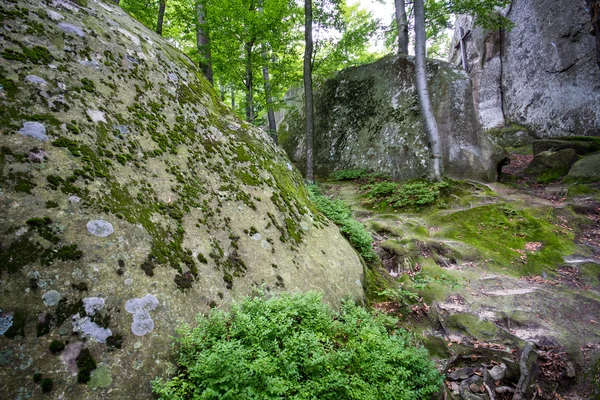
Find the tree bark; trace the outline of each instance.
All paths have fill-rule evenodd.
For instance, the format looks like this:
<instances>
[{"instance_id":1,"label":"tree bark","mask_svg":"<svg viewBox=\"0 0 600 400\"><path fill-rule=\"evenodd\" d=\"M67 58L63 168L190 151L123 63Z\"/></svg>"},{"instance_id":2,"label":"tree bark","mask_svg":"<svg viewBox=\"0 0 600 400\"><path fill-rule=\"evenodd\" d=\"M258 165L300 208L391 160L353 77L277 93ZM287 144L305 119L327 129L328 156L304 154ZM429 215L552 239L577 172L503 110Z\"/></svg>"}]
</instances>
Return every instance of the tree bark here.
<instances>
[{"instance_id":1,"label":"tree bark","mask_svg":"<svg viewBox=\"0 0 600 400\"><path fill-rule=\"evenodd\" d=\"M159 8L158 15L156 32L160 35L162 36L163 24L165 12L166 4L166 0L160 0L159 3Z\"/></svg>"},{"instance_id":2,"label":"tree bark","mask_svg":"<svg viewBox=\"0 0 600 400\"><path fill-rule=\"evenodd\" d=\"M203 1L205 0L197 0L196 5L196 40L197 50L200 57L199 67L209 82L214 86L213 77L212 62L211 58L210 43L209 35L206 28L206 16Z\"/></svg>"},{"instance_id":3,"label":"tree bark","mask_svg":"<svg viewBox=\"0 0 600 400\"><path fill-rule=\"evenodd\" d=\"M440 139L437 124L432 110L427 83L425 50L426 52L426 38L424 16L424 5L423 0L414 0L415 24L415 63L416 83L419 103L425 127L430 153L430 179L436 181L441 181L441 166L442 160Z\"/></svg>"},{"instance_id":4,"label":"tree bark","mask_svg":"<svg viewBox=\"0 0 600 400\"><path fill-rule=\"evenodd\" d=\"M596 55L598 65L600 68L600 0L587 0L589 10L592 22L592 27L593 31L592 32L596 39Z\"/></svg>"},{"instance_id":5,"label":"tree bark","mask_svg":"<svg viewBox=\"0 0 600 400\"><path fill-rule=\"evenodd\" d=\"M276 145L278 141L277 139L276 126L271 92L270 78L268 66L266 65L267 61L267 53L265 48L263 47L262 57L263 56L264 63L262 70L263 74L264 86L265 93L267 106L268 125L269 133L273 140Z\"/></svg>"},{"instance_id":6,"label":"tree bark","mask_svg":"<svg viewBox=\"0 0 600 400\"><path fill-rule=\"evenodd\" d=\"M406 13L405 0L395 0L395 16L398 28L398 54L408 54L409 37L408 36L408 24L407 17Z\"/></svg>"},{"instance_id":7,"label":"tree bark","mask_svg":"<svg viewBox=\"0 0 600 400\"><path fill-rule=\"evenodd\" d=\"M221 101L225 102L225 87L222 82L222 80L219 80L219 85Z\"/></svg>"},{"instance_id":8,"label":"tree bark","mask_svg":"<svg viewBox=\"0 0 600 400\"><path fill-rule=\"evenodd\" d=\"M236 104L235 101L235 90L232 86L231 91L231 109L235 111Z\"/></svg>"},{"instance_id":9,"label":"tree bark","mask_svg":"<svg viewBox=\"0 0 600 400\"><path fill-rule=\"evenodd\" d=\"M252 59L253 43L248 41L245 45L246 57L245 63L246 73L246 78L245 82L246 88L246 120L251 123L254 119L253 98L253 82Z\"/></svg>"},{"instance_id":10,"label":"tree bark","mask_svg":"<svg viewBox=\"0 0 600 400\"><path fill-rule=\"evenodd\" d=\"M305 0L305 42L304 65L304 84L305 106L305 132L306 136L305 140L306 148L306 180L310 183L314 183L313 139L314 135L314 110L313 97L312 74L312 56L313 50L312 21L312 0Z\"/></svg>"}]
</instances>

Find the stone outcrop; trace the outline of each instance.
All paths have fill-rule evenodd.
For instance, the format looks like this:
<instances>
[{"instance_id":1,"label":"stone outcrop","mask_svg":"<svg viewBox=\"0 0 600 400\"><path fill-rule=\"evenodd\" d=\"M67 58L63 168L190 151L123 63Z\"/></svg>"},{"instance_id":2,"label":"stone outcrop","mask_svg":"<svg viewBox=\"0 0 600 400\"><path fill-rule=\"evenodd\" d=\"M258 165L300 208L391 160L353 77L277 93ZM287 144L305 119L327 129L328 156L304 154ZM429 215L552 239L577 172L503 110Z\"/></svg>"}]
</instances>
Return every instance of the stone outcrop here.
<instances>
[{"instance_id":1,"label":"stone outcrop","mask_svg":"<svg viewBox=\"0 0 600 400\"><path fill-rule=\"evenodd\" d=\"M326 176L335 170L352 169L364 169L388 174L397 179L412 179L427 176L429 153L415 88L413 58L389 56L370 64L343 70L317 87L315 94L315 171L317 175ZM432 102L442 141L444 175L459 179L468 178L486 181L496 180L497 166L504 156L501 149L492 144L488 137L483 133L473 106L470 81L465 72L452 67L445 62L429 60L427 66ZM305 156L304 135L304 116L302 94L295 92L295 96L290 99L290 107L279 122L279 142L300 169L304 169Z\"/></svg>"},{"instance_id":2,"label":"stone outcrop","mask_svg":"<svg viewBox=\"0 0 600 400\"><path fill-rule=\"evenodd\" d=\"M501 12L515 24L511 30L501 32L485 30L474 25L472 17L462 16L457 20L455 35L451 47L450 61L460 66L459 28L464 29L469 73L473 80L475 105L482 124L487 129L520 127L535 138L577 135L600 135L600 69L596 63L595 39L592 35L591 19L585 0L568 1L564 0L513 0L511 5Z\"/></svg>"},{"instance_id":3,"label":"stone outcrop","mask_svg":"<svg viewBox=\"0 0 600 400\"><path fill-rule=\"evenodd\" d=\"M344 296L363 300L363 266L358 256L335 227L313 208L298 172L265 134L236 118L218 99L215 93L190 60L152 32L126 15L118 6L98 1L24 0L0 4L0 277L0 398L40 398L46 389L54 399L151 398L150 380L176 371L170 345L176 327L183 322L193 324L197 313L228 305L259 288L268 292L322 290L327 301L337 305Z\"/></svg>"}]
</instances>

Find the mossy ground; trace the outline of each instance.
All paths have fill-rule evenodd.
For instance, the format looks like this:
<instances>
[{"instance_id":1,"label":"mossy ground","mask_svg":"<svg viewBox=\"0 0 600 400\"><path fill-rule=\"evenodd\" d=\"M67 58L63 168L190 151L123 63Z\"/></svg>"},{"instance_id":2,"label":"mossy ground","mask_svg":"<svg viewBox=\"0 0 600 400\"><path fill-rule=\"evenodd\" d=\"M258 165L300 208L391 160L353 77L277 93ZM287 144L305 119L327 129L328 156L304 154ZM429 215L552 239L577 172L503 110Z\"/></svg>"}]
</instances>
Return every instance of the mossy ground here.
<instances>
[{"instance_id":1,"label":"mossy ground","mask_svg":"<svg viewBox=\"0 0 600 400\"><path fill-rule=\"evenodd\" d=\"M569 204L559 207L547 200L533 197L526 189L519 191L500 184L482 185L469 182L451 182L435 203L427 206L396 209L383 202L365 206L365 192L360 190L360 182L353 181L336 182L330 181L321 185L324 193L344 201L352 207L355 217L362 221L374 235L376 248L383 260L383 276L377 279L386 284L372 287L384 296L369 294L375 307L403 315L403 324L414 330L435 358L446 359L457 354L466 356L478 352L473 343L493 343L503 350L516 351L527 341L553 340L566 348L569 358L582 361L581 345L600 338L595 323L600 307L598 263L591 261L568 265L568 260L576 259L590 260L595 253L581 239L595 223L584 215L588 211L592 216L598 190L592 185L572 185L567 198ZM449 333L455 338L455 344L448 340ZM398 302L399 308L391 306L389 302Z\"/></svg>"}]
</instances>

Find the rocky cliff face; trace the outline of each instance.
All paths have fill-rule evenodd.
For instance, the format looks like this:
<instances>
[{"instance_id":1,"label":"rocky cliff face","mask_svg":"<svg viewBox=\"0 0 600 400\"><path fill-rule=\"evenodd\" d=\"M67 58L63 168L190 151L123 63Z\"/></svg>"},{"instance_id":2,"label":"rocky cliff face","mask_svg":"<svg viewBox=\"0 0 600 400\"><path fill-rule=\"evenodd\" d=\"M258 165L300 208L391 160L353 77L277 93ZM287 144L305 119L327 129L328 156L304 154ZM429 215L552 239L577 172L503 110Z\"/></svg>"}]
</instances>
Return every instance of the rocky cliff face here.
<instances>
[{"instance_id":1,"label":"rocky cliff face","mask_svg":"<svg viewBox=\"0 0 600 400\"><path fill-rule=\"evenodd\" d=\"M487 129L514 126L506 132L496 132L500 134L528 131L529 135L536 138L575 135L600 135L600 70L596 62L596 51L590 16L584 0L571 1L559 0L513 0L512 5L502 11L514 24L514 28L506 32L489 31L473 26L472 17L462 16L457 22L457 28L451 48L450 60L457 65L461 65L458 28L463 28L467 34L466 45L469 73L473 79L475 104L482 124Z\"/></svg>"},{"instance_id":2,"label":"rocky cliff face","mask_svg":"<svg viewBox=\"0 0 600 400\"><path fill-rule=\"evenodd\" d=\"M390 56L370 64L343 70L317 88L315 95L315 172L323 177L336 170L362 168L373 171L386 173L398 179L411 179L427 176L429 153L419 108L414 81L414 65L411 58ZM456 178L469 178L487 181L496 179L496 166L503 157L503 153L491 143L482 130L473 107L470 81L465 73L442 62L429 60L428 65L429 82L433 106L442 139L444 175ZM292 159L302 170L305 158L303 110L301 95L292 100L292 108L286 112L279 124L279 141Z\"/></svg>"},{"instance_id":3,"label":"rocky cliff face","mask_svg":"<svg viewBox=\"0 0 600 400\"><path fill-rule=\"evenodd\" d=\"M4 398L39 398L43 390L50 390L54 398L149 398L151 378L175 371L170 356L170 336L181 322L193 323L196 313L227 305L261 287L268 292L317 289L325 292L325 299L335 304L347 294L361 301L363 270L359 258L334 226L312 207L299 174L264 134L235 118L218 99L191 61L115 6L95 1L73 3L61 0L46 2L31 0L0 4L0 233L0 309L0 392Z\"/></svg>"}]
</instances>

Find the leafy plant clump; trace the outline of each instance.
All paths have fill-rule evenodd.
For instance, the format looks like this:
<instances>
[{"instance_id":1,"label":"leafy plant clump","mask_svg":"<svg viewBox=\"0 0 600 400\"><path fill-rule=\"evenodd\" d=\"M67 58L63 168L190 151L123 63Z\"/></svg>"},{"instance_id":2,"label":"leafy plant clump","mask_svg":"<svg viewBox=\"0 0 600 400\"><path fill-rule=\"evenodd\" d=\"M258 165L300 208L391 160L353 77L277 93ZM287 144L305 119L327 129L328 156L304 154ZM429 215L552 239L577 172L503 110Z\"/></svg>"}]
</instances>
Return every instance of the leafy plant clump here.
<instances>
[{"instance_id":1,"label":"leafy plant clump","mask_svg":"<svg viewBox=\"0 0 600 400\"><path fill-rule=\"evenodd\" d=\"M367 175L366 169L354 169L352 170L343 170L337 171L333 173L329 176L330 179L336 181L353 180L363 178Z\"/></svg>"},{"instance_id":2,"label":"leafy plant clump","mask_svg":"<svg viewBox=\"0 0 600 400\"><path fill-rule=\"evenodd\" d=\"M387 315L373 314L349 301L343 303L339 312L335 312L322 302L322 295L313 292L308 294L286 295L270 298L263 296L245 299L242 303L234 305L229 313L214 308L208 316L198 316L198 326L193 329L185 325L179 329L178 373L168 381L158 379L153 382L153 390L164 399L337 399L425 399L440 390L441 378L424 349L415 347L405 331L396 331L397 320Z\"/></svg>"},{"instance_id":3,"label":"leafy plant clump","mask_svg":"<svg viewBox=\"0 0 600 400\"><path fill-rule=\"evenodd\" d=\"M352 218L352 212L349 206L342 201L330 199L322 195L318 187L314 185L308 187L311 199L317 207L318 210L337 225L342 233L350 243L361 255L366 262L373 262L379 259L372 247L373 240L370 234L362 224Z\"/></svg>"},{"instance_id":4,"label":"leafy plant clump","mask_svg":"<svg viewBox=\"0 0 600 400\"><path fill-rule=\"evenodd\" d=\"M416 180L403 184L387 181L378 182L364 185L360 188L366 191L364 203L371 206L383 203L388 206L396 208L401 208L414 206L418 207L431 205L437 202L441 194L441 190L449 186L449 182L445 181L441 182L432 182L424 180Z\"/></svg>"}]
</instances>

